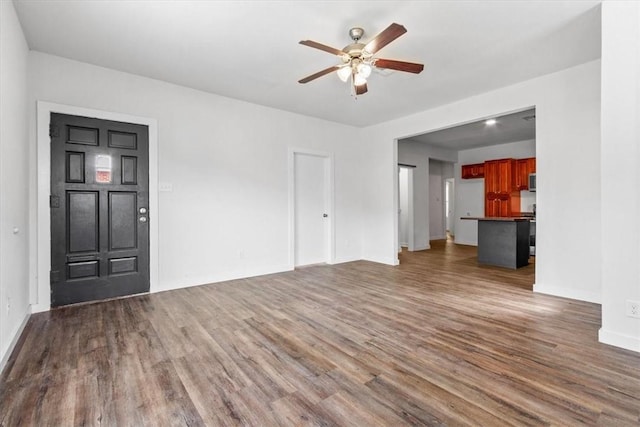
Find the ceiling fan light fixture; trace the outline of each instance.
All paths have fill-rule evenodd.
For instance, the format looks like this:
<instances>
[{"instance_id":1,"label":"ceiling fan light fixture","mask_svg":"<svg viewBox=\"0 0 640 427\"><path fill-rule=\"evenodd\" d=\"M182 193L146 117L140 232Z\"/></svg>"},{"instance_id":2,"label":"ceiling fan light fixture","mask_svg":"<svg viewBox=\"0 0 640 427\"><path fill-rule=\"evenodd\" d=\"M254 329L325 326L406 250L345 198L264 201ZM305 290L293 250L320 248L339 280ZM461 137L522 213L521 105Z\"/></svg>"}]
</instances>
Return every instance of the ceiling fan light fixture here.
<instances>
[{"instance_id":1,"label":"ceiling fan light fixture","mask_svg":"<svg viewBox=\"0 0 640 427\"><path fill-rule=\"evenodd\" d=\"M371 75L371 73L372 69L370 65L365 63L359 63L357 67L357 74L361 76L366 79L367 78Z\"/></svg>"},{"instance_id":2,"label":"ceiling fan light fixture","mask_svg":"<svg viewBox=\"0 0 640 427\"><path fill-rule=\"evenodd\" d=\"M339 68L336 72L338 76L342 82L347 82L352 73L351 68L348 66L344 66L340 68Z\"/></svg>"},{"instance_id":3,"label":"ceiling fan light fixture","mask_svg":"<svg viewBox=\"0 0 640 427\"><path fill-rule=\"evenodd\" d=\"M357 86L361 86L366 84L367 82L366 78L360 74L359 73L355 73L357 74L354 74L354 85Z\"/></svg>"}]
</instances>

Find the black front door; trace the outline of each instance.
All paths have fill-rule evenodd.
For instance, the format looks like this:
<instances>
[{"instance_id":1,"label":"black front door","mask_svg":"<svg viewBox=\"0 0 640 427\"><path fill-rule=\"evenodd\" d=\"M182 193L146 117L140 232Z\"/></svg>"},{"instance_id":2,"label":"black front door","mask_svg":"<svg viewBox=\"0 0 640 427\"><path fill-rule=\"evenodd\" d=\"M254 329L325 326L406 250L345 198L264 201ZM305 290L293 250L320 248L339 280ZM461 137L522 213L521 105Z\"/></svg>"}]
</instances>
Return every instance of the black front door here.
<instances>
[{"instance_id":1,"label":"black front door","mask_svg":"<svg viewBox=\"0 0 640 427\"><path fill-rule=\"evenodd\" d=\"M141 293L149 291L148 130L147 126L52 113L51 118L51 201L51 305L55 306Z\"/></svg>"}]
</instances>

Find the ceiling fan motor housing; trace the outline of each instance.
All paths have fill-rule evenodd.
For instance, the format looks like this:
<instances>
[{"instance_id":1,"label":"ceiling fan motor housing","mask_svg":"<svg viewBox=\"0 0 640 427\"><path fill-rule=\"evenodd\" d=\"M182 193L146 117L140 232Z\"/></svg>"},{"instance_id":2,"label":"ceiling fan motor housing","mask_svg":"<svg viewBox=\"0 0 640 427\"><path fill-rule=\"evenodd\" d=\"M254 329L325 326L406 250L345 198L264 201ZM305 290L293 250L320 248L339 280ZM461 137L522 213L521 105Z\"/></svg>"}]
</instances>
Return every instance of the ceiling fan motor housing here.
<instances>
[{"instance_id":1,"label":"ceiling fan motor housing","mask_svg":"<svg viewBox=\"0 0 640 427\"><path fill-rule=\"evenodd\" d=\"M359 27L354 27L349 30L349 35L354 42L358 42L358 40L360 40L364 34L364 29L363 29Z\"/></svg>"}]
</instances>

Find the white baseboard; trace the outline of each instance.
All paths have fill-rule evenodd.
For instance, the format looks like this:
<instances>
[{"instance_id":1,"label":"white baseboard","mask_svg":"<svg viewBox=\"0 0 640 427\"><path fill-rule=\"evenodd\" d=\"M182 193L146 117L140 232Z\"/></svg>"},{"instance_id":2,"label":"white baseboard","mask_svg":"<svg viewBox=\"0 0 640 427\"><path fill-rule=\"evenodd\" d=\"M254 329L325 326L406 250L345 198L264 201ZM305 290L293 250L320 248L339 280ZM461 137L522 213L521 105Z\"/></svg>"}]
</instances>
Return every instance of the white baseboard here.
<instances>
[{"instance_id":1,"label":"white baseboard","mask_svg":"<svg viewBox=\"0 0 640 427\"><path fill-rule=\"evenodd\" d=\"M362 259L360 258L354 258L347 257L343 258L340 258L334 259L334 261L328 264L332 265L345 263L358 261Z\"/></svg>"},{"instance_id":2,"label":"white baseboard","mask_svg":"<svg viewBox=\"0 0 640 427\"><path fill-rule=\"evenodd\" d=\"M458 238L454 239L454 241L455 244L471 246L476 246L477 248L477 242L475 241L469 241L462 239L457 239Z\"/></svg>"},{"instance_id":3,"label":"white baseboard","mask_svg":"<svg viewBox=\"0 0 640 427\"><path fill-rule=\"evenodd\" d=\"M383 264L395 266L395 265L399 265L399 260L397 256L397 255L394 257L363 257L362 260L367 261Z\"/></svg>"},{"instance_id":4,"label":"white baseboard","mask_svg":"<svg viewBox=\"0 0 640 427\"><path fill-rule=\"evenodd\" d=\"M431 235L430 240L445 240L446 238L446 236L444 235L441 235L437 236L432 236Z\"/></svg>"},{"instance_id":5,"label":"white baseboard","mask_svg":"<svg viewBox=\"0 0 640 427\"><path fill-rule=\"evenodd\" d=\"M640 337L636 336L631 336L625 335L610 331L604 330L602 327L599 331L599 341L602 343L618 347L637 352L640 352Z\"/></svg>"},{"instance_id":6,"label":"white baseboard","mask_svg":"<svg viewBox=\"0 0 640 427\"><path fill-rule=\"evenodd\" d=\"M281 265L273 267L260 269L258 268L251 270L234 271L219 275L205 276L190 278L188 282L175 282L165 283L151 288L150 293L154 293L180 289L209 284L229 281L284 272L293 270L293 268L287 265Z\"/></svg>"},{"instance_id":7,"label":"white baseboard","mask_svg":"<svg viewBox=\"0 0 640 427\"><path fill-rule=\"evenodd\" d=\"M31 314L30 310L28 310L23 320L15 332L12 339L1 358L0 363L0 375L1 375L23 331L29 319Z\"/></svg>"},{"instance_id":8,"label":"white baseboard","mask_svg":"<svg viewBox=\"0 0 640 427\"><path fill-rule=\"evenodd\" d=\"M50 306L46 306L42 304L34 304L32 305L31 306L31 313L38 313L48 311L50 310Z\"/></svg>"},{"instance_id":9,"label":"white baseboard","mask_svg":"<svg viewBox=\"0 0 640 427\"><path fill-rule=\"evenodd\" d=\"M533 291L537 293L546 294L560 297L573 299L593 303L601 304L601 296L595 292L563 288L540 284L533 284Z\"/></svg>"},{"instance_id":10,"label":"white baseboard","mask_svg":"<svg viewBox=\"0 0 640 427\"><path fill-rule=\"evenodd\" d=\"M418 251L431 249L430 243L425 245L415 245L413 251Z\"/></svg>"}]
</instances>

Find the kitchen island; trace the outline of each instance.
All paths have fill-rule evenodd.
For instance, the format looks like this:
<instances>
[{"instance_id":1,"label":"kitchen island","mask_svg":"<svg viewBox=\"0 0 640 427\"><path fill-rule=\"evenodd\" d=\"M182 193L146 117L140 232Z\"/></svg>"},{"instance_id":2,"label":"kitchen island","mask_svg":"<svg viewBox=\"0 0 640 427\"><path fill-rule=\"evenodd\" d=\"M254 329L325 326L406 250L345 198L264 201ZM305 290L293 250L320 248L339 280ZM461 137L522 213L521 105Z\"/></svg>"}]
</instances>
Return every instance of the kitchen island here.
<instances>
[{"instance_id":1,"label":"kitchen island","mask_svg":"<svg viewBox=\"0 0 640 427\"><path fill-rule=\"evenodd\" d=\"M530 218L526 217L462 217L461 219L478 221L478 263L515 269L528 265L529 253Z\"/></svg>"}]
</instances>

